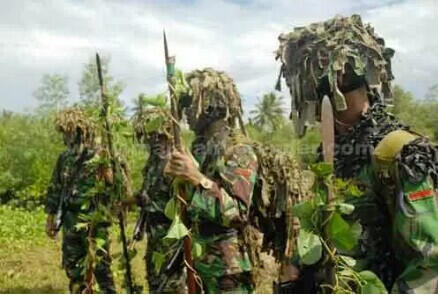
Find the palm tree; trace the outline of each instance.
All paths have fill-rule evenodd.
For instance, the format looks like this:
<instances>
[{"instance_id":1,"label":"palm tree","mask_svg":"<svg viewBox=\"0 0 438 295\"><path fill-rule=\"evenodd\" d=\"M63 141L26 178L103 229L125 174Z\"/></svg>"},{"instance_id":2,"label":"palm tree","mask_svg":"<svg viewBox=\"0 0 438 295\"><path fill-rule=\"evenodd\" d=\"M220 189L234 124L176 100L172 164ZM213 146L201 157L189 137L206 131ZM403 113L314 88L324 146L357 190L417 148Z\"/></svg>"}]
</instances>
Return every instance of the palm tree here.
<instances>
[{"instance_id":1,"label":"palm tree","mask_svg":"<svg viewBox=\"0 0 438 295\"><path fill-rule=\"evenodd\" d=\"M262 99L259 99L256 105L256 109L251 111L250 114L255 115L250 119L258 128L272 131L276 129L282 120L284 112L282 105L282 97L278 96L273 92L263 95Z\"/></svg>"}]
</instances>

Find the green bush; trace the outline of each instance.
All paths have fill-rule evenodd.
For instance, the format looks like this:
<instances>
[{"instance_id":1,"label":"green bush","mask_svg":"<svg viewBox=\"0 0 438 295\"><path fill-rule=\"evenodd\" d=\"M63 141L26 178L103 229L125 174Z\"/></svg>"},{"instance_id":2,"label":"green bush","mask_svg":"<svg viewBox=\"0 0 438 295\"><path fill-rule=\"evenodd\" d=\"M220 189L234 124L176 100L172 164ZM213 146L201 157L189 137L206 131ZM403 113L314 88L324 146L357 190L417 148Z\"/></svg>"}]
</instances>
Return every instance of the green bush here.
<instances>
[{"instance_id":1,"label":"green bush","mask_svg":"<svg viewBox=\"0 0 438 295\"><path fill-rule=\"evenodd\" d=\"M45 243L47 238L46 238L44 229L46 216L42 207L36 207L30 212L23 208L17 208L7 205L2 205L0 208L0 248L21 248L30 246L41 245Z\"/></svg>"},{"instance_id":2,"label":"green bush","mask_svg":"<svg viewBox=\"0 0 438 295\"><path fill-rule=\"evenodd\" d=\"M49 114L44 117L40 117L33 115L3 113L0 117L0 198L4 203L6 199L12 198L12 202L18 205L27 206L34 203L39 204L42 200L51 177L51 172L58 155L63 149L60 135L54 130L53 123L53 116Z\"/></svg>"}]
</instances>

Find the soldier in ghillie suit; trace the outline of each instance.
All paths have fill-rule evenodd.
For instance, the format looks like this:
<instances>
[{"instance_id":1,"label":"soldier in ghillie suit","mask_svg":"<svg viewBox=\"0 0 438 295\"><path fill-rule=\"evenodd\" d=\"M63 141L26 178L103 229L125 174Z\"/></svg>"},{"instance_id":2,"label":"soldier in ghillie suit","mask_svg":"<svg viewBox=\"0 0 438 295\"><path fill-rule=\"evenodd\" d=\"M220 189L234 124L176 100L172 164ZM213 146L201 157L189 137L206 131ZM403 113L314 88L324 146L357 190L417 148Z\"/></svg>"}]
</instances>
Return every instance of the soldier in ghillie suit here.
<instances>
[{"instance_id":1,"label":"soldier in ghillie suit","mask_svg":"<svg viewBox=\"0 0 438 295\"><path fill-rule=\"evenodd\" d=\"M144 180L141 189L136 195L137 204L141 207L141 214L137 224L136 232L134 236L135 240L141 240L143 232L146 232L147 240L147 248L145 257L147 278L150 293L185 293L186 286L182 256L182 251L179 251L179 257L173 262L171 273L164 274L162 269L167 265L164 264L160 267L154 263L154 254L161 253L165 256L165 261L171 260L182 243L173 243L164 239L172 222L165 214L165 207L172 195L172 179L164 174L164 168L170 158L173 145L171 130L172 126L171 117L170 113L163 107L155 107L146 109L140 108L135 115L133 122L136 139L140 142L146 144L149 150L149 156L143 171ZM166 280L164 287L160 285ZM169 276L167 279L162 276Z\"/></svg>"},{"instance_id":2,"label":"soldier in ghillie suit","mask_svg":"<svg viewBox=\"0 0 438 295\"><path fill-rule=\"evenodd\" d=\"M231 292L248 293L253 292L253 283L251 277L252 268L242 232L247 222L258 167L257 158L251 146L234 139L238 138L236 124L238 117L242 112L240 97L232 80L224 73L208 68L203 70L195 70L187 75L188 90L180 99L180 103L186 114L190 128L195 132L195 139L192 145L192 154L196 160L187 152L175 151L165 170L167 174L183 179L190 187L188 197L187 213L192 224L193 242L202 247L202 253L194 258L194 267L202 282L206 293L227 293Z\"/></svg>"},{"instance_id":3,"label":"soldier in ghillie suit","mask_svg":"<svg viewBox=\"0 0 438 295\"><path fill-rule=\"evenodd\" d=\"M371 270L378 275L388 289L398 293L437 293L438 273L438 211L436 192L438 184L438 169L437 148L425 138L411 131L386 110L385 103L391 96L390 82L393 78L389 61L395 51L386 47L383 39L376 36L371 25L363 25L358 14L345 18L341 17L299 28L290 33L279 35L280 46L277 57L283 62L281 70L292 95L292 117L299 135L304 135L306 126L321 117L321 102L325 94L329 96L333 107L335 132L335 151L334 168L336 177L354 181L364 194L360 197L349 200L355 207L352 218L359 220L363 229L358 246L352 255L358 262L356 267Z\"/></svg>"},{"instance_id":4,"label":"soldier in ghillie suit","mask_svg":"<svg viewBox=\"0 0 438 295\"><path fill-rule=\"evenodd\" d=\"M57 161L47 195L46 211L48 215L46 230L49 237L54 237L62 224L63 233L62 254L62 263L70 282L69 288L72 293L92 292L93 285L96 280L103 293L116 293L113 277L111 270L111 260L109 252L109 233L110 219L109 208L111 203L108 189L113 180L111 170L106 161L107 152L96 143L96 131L94 122L80 109L68 109L58 114L55 122L57 130L62 134L67 150L61 154Z\"/></svg>"}]
</instances>

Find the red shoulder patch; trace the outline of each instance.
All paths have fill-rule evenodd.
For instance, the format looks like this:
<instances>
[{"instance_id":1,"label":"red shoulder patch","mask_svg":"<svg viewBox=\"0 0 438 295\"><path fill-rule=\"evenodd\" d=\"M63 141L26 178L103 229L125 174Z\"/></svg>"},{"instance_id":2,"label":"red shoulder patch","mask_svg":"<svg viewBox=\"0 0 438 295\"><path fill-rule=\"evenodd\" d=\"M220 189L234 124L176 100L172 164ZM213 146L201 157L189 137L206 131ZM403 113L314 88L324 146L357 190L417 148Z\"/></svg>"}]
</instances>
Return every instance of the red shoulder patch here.
<instances>
[{"instance_id":1,"label":"red shoulder patch","mask_svg":"<svg viewBox=\"0 0 438 295\"><path fill-rule=\"evenodd\" d=\"M427 190L426 190L410 193L408 196L411 201L415 201L426 198L435 196L434 195L434 191L429 189Z\"/></svg>"}]
</instances>

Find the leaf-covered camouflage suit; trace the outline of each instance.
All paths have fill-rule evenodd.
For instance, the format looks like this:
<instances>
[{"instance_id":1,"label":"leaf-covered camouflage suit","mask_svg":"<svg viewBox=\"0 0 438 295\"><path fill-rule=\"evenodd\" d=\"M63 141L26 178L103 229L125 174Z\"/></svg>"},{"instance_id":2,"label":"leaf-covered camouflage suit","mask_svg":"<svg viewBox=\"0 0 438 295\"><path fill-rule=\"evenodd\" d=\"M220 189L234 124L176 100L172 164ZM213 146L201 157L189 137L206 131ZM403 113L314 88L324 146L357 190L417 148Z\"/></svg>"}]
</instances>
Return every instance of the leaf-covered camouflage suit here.
<instances>
[{"instance_id":1,"label":"leaf-covered camouflage suit","mask_svg":"<svg viewBox=\"0 0 438 295\"><path fill-rule=\"evenodd\" d=\"M358 247L347 253L357 259L357 268L373 270L385 284L389 291L405 293L438 293L438 210L437 199L438 173L438 150L425 138L409 130L407 126L400 123L386 110L385 101L391 97L390 84L392 77L390 61L394 51L386 47L382 38L377 37L371 25L363 25L359 15L344 18L339 17L305 27L297 28L290 33L279 35L280 45L277 58L282 61L282 72L292 95L292 117L300 135L304 135L305 127L320 117L322 95L328 95L331 99L335 114L347 110L346 95L357 89L366 89L370 106L357 123L341 132L343 122L335 121L335 176L355 181L363 193L361 197L351 198L350 202L356 207L350 218L359 220L363 228Z\"/></svg>"},{"instance_id":2,"label":"leaf-covered camouflage suit","mask_svg":"<svg viewBox=\"0 0 438 295\"><path fill-rule=\"evenodd\" d=\"M251 202L257 172L258 162L252 146L233 139L238 138L230 134L236 131L235 124L241 112L241 100L234 83L225 73L207 68L202 70L195 70L186 75L188 86L187 92L181 96L180 103L186 114L190 128L194 131L196 136L192 146L192 153L199 165L199 169L209 180L189 189L188 215L192 224L194 248L199 250L194 251L194 266L203 283L204 291L208 293L249 293L253 291L253 284L251 276L252 267L243 235L243 230L248 221L249 207Z\"/></svg>"},{"instance_id":3,"label":"leaf-covered camouflage suit","mask_svg":"<svg viewBox=\"0 0 438 295\"><path fill-rule=\"evenodd\" d=\"M63 134L64 141L68 149L60 155L54 169L52 179L48 188L46 208L46 212L51 216L55 215L59 209L61 204L63 212L62 219L62 231L63 235L62 250L62 264L70 281L70 292L75 293L92 292L94 281L98 283L101 291L105 293L116 293L113 277L111 270L111 260L109 252L109 234L110 218L108 210L110 205L110 200L108 188L112 180L112 174L109 168L106 153L100 146L95 143L95 126L81 109L68 109L58 114L55 124L58 131Z\"/></svg>"},{"instance_id":4,"label":"leaf-covered camouflage suit","mask_svg":"<svg viewBox=\"0 0 438 295\"><path fill-rule=\"evenodd\" d=\"M171 153L172 149L171 121L169 112L163 107L157 107L145 109L140 108L135 115L133 123L137 140L147 145L149 149L149 156L143 171L143 176L144 180L141 189L136 196L137 201L145 215L146 219L144 228L147 238L147 248L145 257L147 278L149 289L149 293L157 293L157 291L164 293L185 293L186 289L186 285L182 255L173 266L170 276L166 284L162 290L158 290L163 280L162 274L162 270L165 266L153 256L164 255L164 261L171 260L180 243L173 243L164 239L171 224L171 220L165 216L164 211L166 205L172 195L172 191L171 178L164 175L164 168L167 163Z\"/></svg>"}]
</instances>

